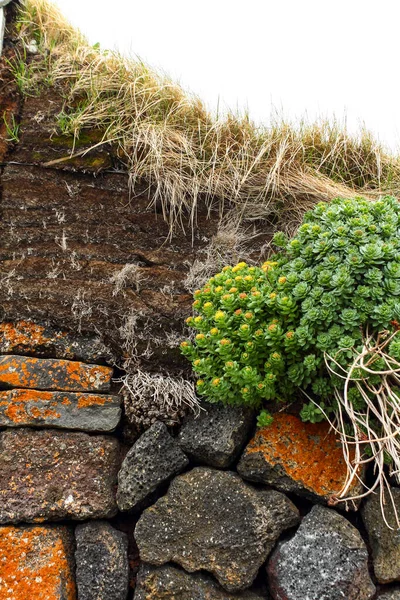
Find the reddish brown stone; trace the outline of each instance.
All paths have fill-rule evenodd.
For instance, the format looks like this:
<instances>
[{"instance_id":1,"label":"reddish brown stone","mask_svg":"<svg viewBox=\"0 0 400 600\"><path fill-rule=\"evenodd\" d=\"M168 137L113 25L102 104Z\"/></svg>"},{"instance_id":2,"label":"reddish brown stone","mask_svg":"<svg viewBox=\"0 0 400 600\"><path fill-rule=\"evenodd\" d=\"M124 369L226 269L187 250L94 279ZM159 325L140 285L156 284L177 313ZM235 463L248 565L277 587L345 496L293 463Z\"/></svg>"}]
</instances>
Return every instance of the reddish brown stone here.
<instances>
[{"instance_id":1,"label":"reddish brown stone","mask_svg":"<svg viewBox=\"0 0 400 600\"><path fill-rule=\"evenodd\" d=\"M28 526L16 527L0 527L0 599L5 600L76 600L76 590L74 578L73 547L73 535L66 526Z\"/></svg>"},{"instance_id":2,"label":"reddish brown stone","mask_svg":"<svg viewBox=\"0 0 400 600\"><path fill-rule=\"evenodd\" d=\"M17 387L37 389L76 391L109 391L113 370L109 367L83 363L79 362L54 359L45 359L11 355L0 357L0 384L13 388Z\"/></svg>"},{"instance_id":3,"label":"reddish brown stone","mask_svg":"<svg viewBox=\"0 0 400 600\"><path fill-rule=\"evenodd\" d=\"M9 427L32 426L53 427L71 429L80 429L86 431L113 431L118 425L121 414L121 400L119 396L64 392L55 392L26 389L14 389L0 392L0 425Z\"/></svg>"},{"instance_id":4,"label":"reddish brown stone","mask_svg":"<svg viewBox=\"0 0 400 600\"><path fill-rule=\"evenodd\" d=\"M347 469L340 442L331 431L328 422L315 424L305 423L293 415L279 413L274 416L272 425L259 429L246 448L238 465L238 472L245 479L270 485L284 492L291 492L325 502L340 492L346 480ZM357 481L351 489L351 494L356 494L360 489L360 485Z\"/></svg>"},{"instance_id":5,"label":"reddish brown stone","mask_svg":"<svg viewBox=\"0 0 400 600\"><path fill-rule=\"evenodd\" d=\"M81 520L92 518L108 518L114 516L117 511L115 496L117 473L121 463L119 444L116 439L108 436L91 436L85 433L63 432L55 430L36 430L22 428L17 430L8 430L0 434L0 523L38 522L58 520L67 518Z\"/></svg>"}]
</instances>

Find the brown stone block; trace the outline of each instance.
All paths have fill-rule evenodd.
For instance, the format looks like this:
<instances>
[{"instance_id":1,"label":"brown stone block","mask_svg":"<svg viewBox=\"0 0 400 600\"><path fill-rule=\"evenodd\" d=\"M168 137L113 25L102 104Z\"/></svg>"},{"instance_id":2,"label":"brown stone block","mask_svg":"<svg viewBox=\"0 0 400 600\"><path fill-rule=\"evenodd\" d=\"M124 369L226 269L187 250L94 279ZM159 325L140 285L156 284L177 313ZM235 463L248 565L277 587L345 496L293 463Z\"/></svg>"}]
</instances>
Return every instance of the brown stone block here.
<instances>
[{"instance_id":1,"label":"brown stone block","mask_svg":"<svg viewBox=\"0 0 400 600\"><path fill-rule=\"evenodd\" d=\"M117 474L121 461L119 444L117 439L107 436L93 436L79 432L63 432L55 430L36 430L20 428L16 430L7 430L0 434L0 523L38 522L71 519L81 520L93 518L108 518L114 516L117 511L115 497Z\"/></svg>"},{"instance_id":2,"label":"brown stone block","mask_svg":"<svg viewBox=\"0 0 400 600\"><path fill-rule=\"evenodd\" d=\"M285 492L292 492L314 500L326 502L340 491L346 480L347 469L340 442L331 430L329 424L325 422L314 424L302 422L299 418L293 415L278 413L270 426L259 429L246 448L238 465L238 472L244 479L267 484ZM361 484L357 481L349 493L356 495L360 490Z\"/></svg>"},{"instance_id":3,"label":"brown stone block","mask_svg":"<svg viewBox=\"0 0 400 600\"><path fill-rule=\"evenodd\" d=\"M74 578L73 545L73 535L67 527L61 526L26 526L18 527L9 526L0 528L0 598L6 600L76 600L76 590Z\"/></svg>"},{"instance_id":4,"label":"brown stone block","mask_svg":"<svg viewBox=\"0 0 400 600\"><path fill-rule=\"evenodd\" d=\"M0 385L12 388L26 388L50 390L83 391L109 391L113 370L109 367L57 359L45 359L12 355L0 357Z\"/></svg>"}]
</instances>

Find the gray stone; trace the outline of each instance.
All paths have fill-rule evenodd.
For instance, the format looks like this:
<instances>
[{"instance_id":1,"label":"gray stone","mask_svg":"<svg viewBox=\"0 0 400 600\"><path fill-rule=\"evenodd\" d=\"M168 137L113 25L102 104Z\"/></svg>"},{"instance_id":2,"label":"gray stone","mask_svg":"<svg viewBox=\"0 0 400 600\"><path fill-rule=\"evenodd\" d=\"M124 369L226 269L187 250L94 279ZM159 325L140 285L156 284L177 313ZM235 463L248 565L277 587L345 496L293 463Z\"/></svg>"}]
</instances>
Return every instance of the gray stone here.
<instances>
[{"instance_id":1,"label":"gray stone","mask_svg":"<svg viewBox=\"0 0 400 600\"><path fill-rule=\"evenodd\" d=\"M54 430L33 430L26 427L0 432L0 523L38 522L71 519L83 520L91 518L109 518L117 513L115 490L118 470L121 460L118 440L109 436Z\"/></svg>"},{"instance_id":2,"label":"gray stone","mask_svg":"<svg viewBox=\"0 0 400 600\"><path fill-rule=\"evenodd\" d=\"M124 460L118 476L118 482L117 501L120 511L141 510L152 498L154 493L160 485L168 481L175 475L182 471L189 463L188 459L179 447L176 441L169 433L164 423L156 422L138 439L129 451Z\"/></svg>"},{"instance_id":3,"label":"gray stone","mask_svg":"<svg viewBox=\"0 0 400 600\"><path fill-rule=\"evenodd\" d=\"M192 414L187 417L183 424L178 437L180 445L186 454L197 462L219 468L229 467L237 457L247 440L249 433L254 421L254 411L241 407L234 407L202 403L203 410L196 416Z\"/></svg>"},{"instance_id":4,"label":"gray stone","mask_svg":"<svg viewBox=\"0 0 400 600\"><path fill-rule=\"evenodd\" d=\"M103 342L100 337L88 333L80 334L76 331L68 331L54 328L44 323L35 322L28 320L9 322L5 321L0 323L0 354L11 354L51 358L58 358L81 361L91 363L103 363L114 364L117 358Z\"/></svg>"},{"instance_id":5,"label":"gray stone","mask_svg":"<svg viewBox=\"0 0 400 600\"><path fill-rule=\"evenodd\" d=\"M274 600L344 600L369 600L375 595L375 589L368 571L368 552L359 532L342 516L333 510L320 506L314 506L310 512L303 520L296 534L288 541L280 542L271 557L267 566L271 594Z\"/></svg>"},{"instance_id":6,"label":"gray stone","mask_svg":"<svg viewBox=\"0 0 400 600\"><path fill-rule=\"evenodd\" d=\"M79 600L126 600L128 592L129 575L128 554L128 539L126 534L113 528L108 522L98 521L80 525L75 529L76 543L76 551L75 555L76 567L76 580Z\"/></svg>"},{"instance_id":7,"label":"gray stone","mask_svg":"<svg viewBox=\"0 0 400 600\"><path fill-rule=\"evenodd\" d=\"M222 588L209 576L203 573L190 574L181 569L171 565L165 565L158 568L148 564L142 564L139 570L135 592L134 600L185 600L267 600L268 596L259 594L250 590L236 593L226 591Z\"/></svg>"},{"instance_id":8,"label":"gray stone","mask_svg":"<svg viewBox=\"0 0 400 600\"><path fill-rule=\"evenodd\" d=\"M260 567L264 562L282 532L298 523L300 514L292 502L279 492L256 488L243 482L236 473L216 470L204 467L198 467L172 480L167 495L158 500L155 505L143 512L136 526L135 535L141 559L151 564L160 565L171 561L180 565L189 573L203 569L211 572L227 591L238 591L248 588L254 580Z\"/></svg>"},{"instance_id":9,"label":"gray stone","mask_svg":"<svg viewBox=\"0 0 400 600\"><path fill-rule=\"evenodd\" d=\"M374 571L377 580L381 583L387 583L400 580L400 531L397 527L393 508L388 494L386 492L385 517L388 523L393 529L388 528L384 520L382 514L379 494L375 494L368 497L361 509L362 517L367 530L372 552ZM391 489L397 512L400 516L400 489L396 488Z\"/></svg>"},{"instance_id":10,"label":"gray stone","mask_svg":"<svg viewBox=\"0 0 400 600\"><path fill-rule=\"evenodd\" d=\"M106 392L110 390L113 369L109 367L68 360L39 358L15 355L0 356L0 386L10 388L24 388L46 390L81 391Z\"/></svg>"},{"instance_id":11,"label":"gray stone","mask_svg":"<svg viewBox=\"0 0 400 600\"><path fill-rule=\"evenodd\" d=\"M36 427L52 427L88 431L100 431L112 432L117 426L121 416L121 398L113 395L45 391L25 389L14 389L0 392L0 426L13 427L29 426Z\"/></svg>"},{"instance_id":12,"label":"gray stone","mask_svg":"<svg viewBox=\"0 0 400 600\"><path fill-rule=\"evenodd\" d=\"M400 587L395 587L397 588L391 588L387 590L381 590L378 595L377 598L379 600L400 600Z\"/></svg>"}]
</instances>

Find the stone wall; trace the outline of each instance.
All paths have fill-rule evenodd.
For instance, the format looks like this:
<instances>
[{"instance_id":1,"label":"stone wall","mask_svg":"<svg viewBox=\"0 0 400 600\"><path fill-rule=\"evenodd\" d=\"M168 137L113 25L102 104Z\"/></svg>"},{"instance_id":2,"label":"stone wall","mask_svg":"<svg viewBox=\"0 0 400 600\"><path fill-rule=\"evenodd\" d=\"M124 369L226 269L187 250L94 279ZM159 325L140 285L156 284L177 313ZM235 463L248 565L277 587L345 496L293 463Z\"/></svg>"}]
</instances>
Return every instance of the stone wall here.
<instances>
[{"instance_id":1,"label":"stone wall","mask_svg":"<svg viewBox=\"0 0 400 600\"><path fill-rule=\"evenodd\" d=\"M26 321L1 325L0 352L0 598L15 600L107 600L204 599L299 600L400 598L400 544L398 533L389 529L382 518L378 494L356 505L332 504L346 477L346 467L341 450L327 424L304 424L294 415L277 413L271 427L256 430L253 411L204 404L199 415L188 414L180 427L169 428L158 420L132 444L126 445L121 429L122 401L107 351L95 338L72 336L66 332ZM391 526L396 527L393 511L388 505L385 516ZM400 511L400 490L392 488L394 502ZM351 493L362 493L362 486L355 486Z\"/></svg>"},{"instance_id":2,"label":"stone wall","mask_svg":"<svg viewBox=\"0 0 400 600\"><path fill-rule=\"evenodd\" d=\"M69 159L73 141L58 134L54 124L63 102L60 90L42 90L39 96L21 97L7 64L17 51L10 27L0 62L0 408L0 600L138 600L271 599L277 600L400 599L400 539L382 520L378 494L349 509L333 500L345 481L346 471L341 451L326 425L304 425L293 415L277 413L272 427L256 431L253 412L205 405L197 418L189 412L182 423L168 427L158 420L142 433L132 411L128 424L118 379L132 359L150 372L179 375L188 371L176 347L193 300L185 280L194 262L204 260L221 216L200 206L194 228L184 220L172 233L159 205L152 203L151 188L145 182L130 196L127 175L112 148L104 147ZM265 221L254 221L241 247L242 254L261 260L272 229ZM99 131L86 131L78 141L79 151L88 150L99 137ZM399 489L393 488L393 498L400 512ZM386 518L397 528L389 504ZM11 23L14 2L5 9ZM8 131L13 124L18 126L14 140ZM362 492L361 484L351 492Z\"/></svg>"}]
</instances>

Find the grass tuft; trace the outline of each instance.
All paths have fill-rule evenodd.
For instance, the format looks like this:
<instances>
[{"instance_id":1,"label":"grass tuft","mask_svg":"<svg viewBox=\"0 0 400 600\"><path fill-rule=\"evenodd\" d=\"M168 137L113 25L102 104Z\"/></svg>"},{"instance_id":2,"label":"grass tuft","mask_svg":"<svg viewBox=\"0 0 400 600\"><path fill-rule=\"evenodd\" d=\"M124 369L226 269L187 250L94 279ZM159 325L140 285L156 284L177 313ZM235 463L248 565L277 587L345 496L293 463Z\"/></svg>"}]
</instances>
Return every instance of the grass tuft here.
<instances>
[{"instance_id":1,"label":"grass tuft","mask_svg":"<svg viewBox=\"0 0 400 600\"><path fill-rule=\"evenodd\" d=\"M257 127L248 116L230 113L221 118L210 114L200 100L138 60L129 59L117 53L90 46L83 36L67 22L57 8L46 0L25 0L20 9L18 27L23 49L36 44L38 51L26 69L23 58L14 68L24 94L32 93L42 84L58 86L65 96L65 105L57 121L61 131L78 139L83 129L96 128L103 132L101 143L112 143L130 175L130 186L133 191L138 182L146 182L151 188L151 204L160 203L164 217L171 224L171 233L175 224L195 226L198 205L204 202L209 209L218 208L220 215L232 208L239 213L242 220L270 219L278 213L281 224L291 231L297 226L304 212L317 201L359 195L374 197L383 193L400 194L400 160L388 153L369 132L364 129L352 136L341 122L323 120L313 123L302 122L293 124L277 118L269 127Z\"/></svg>"}]
</instances>

